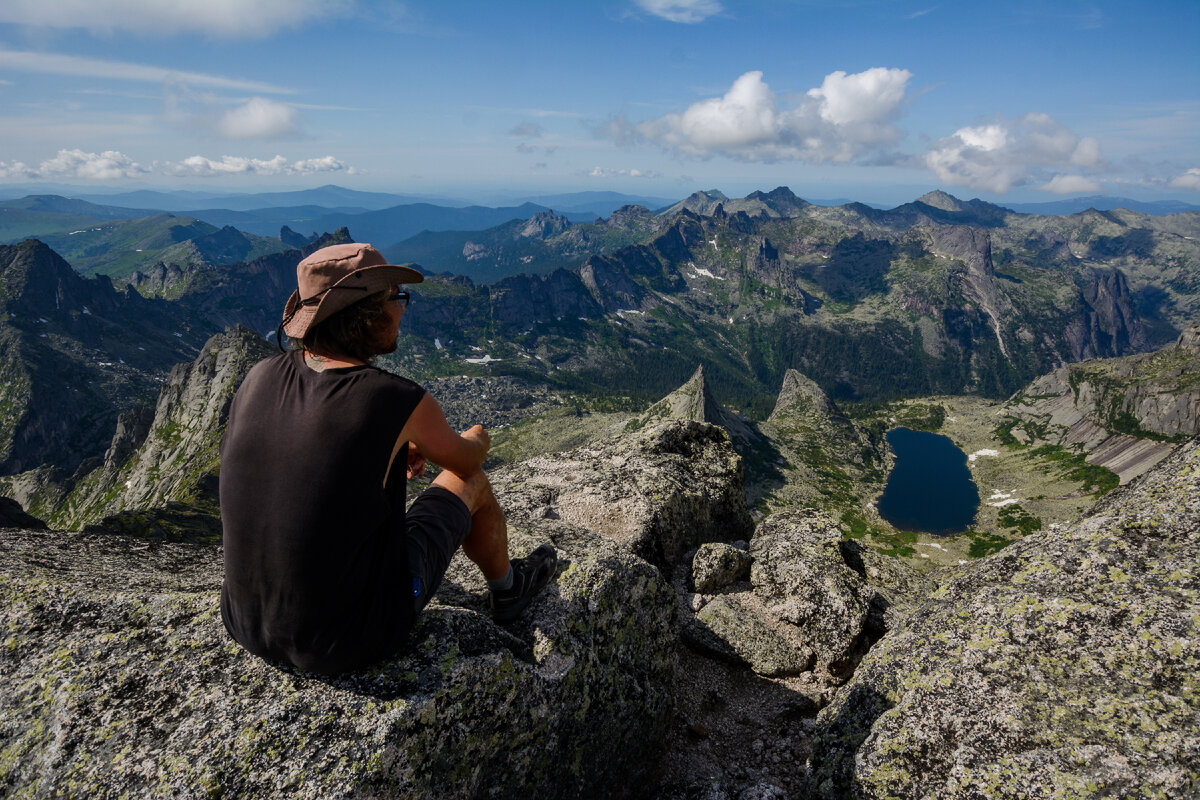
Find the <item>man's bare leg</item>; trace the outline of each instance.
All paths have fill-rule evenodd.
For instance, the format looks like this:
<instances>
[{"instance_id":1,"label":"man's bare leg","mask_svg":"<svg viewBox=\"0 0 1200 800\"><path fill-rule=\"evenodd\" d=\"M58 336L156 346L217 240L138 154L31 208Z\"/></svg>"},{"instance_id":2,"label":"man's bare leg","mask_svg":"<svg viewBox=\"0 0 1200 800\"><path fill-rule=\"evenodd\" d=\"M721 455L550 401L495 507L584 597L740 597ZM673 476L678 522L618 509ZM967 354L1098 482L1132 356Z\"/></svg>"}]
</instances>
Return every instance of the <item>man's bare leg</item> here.
<instances>
[{"instance_id":1,"label":"man's bare leg","mask_svg":"<svg viewBox=\"0 0 1200 800\"><path fill-rule=\"evenodd\" d=\"M472 520L471 529L462 546L464 552L480 569L486 579L493 580L503 578L509 570L509 559L506 521L502 510L499 506L487 477L483 471L478 471L465 480L446 469L433 480L433 485L441 487L453 493L461 499L470 511Z\"/></svg>"}]
</instances>

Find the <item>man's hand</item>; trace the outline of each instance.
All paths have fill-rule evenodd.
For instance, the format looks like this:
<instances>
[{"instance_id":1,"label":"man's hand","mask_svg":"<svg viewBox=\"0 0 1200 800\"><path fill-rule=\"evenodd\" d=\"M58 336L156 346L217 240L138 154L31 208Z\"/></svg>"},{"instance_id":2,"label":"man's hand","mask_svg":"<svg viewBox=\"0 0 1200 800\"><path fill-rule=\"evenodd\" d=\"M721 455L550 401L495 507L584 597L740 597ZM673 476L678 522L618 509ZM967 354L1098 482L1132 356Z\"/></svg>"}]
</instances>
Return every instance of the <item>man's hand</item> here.
<instances>
[{"instance_id":1,"label":"man's hand","mask_svg":"<svg viewBox=\"0 0 1200 800\"><path fill-rule=\"evenodd\" d=\"M461 434L464 439L475 443L481 447L484 456L489 452L491 444L490 436L486 429L481 425L477 424Z\"/></svg>"},{"instance_id":2,"label":"man's hand","mask_svg":"<svg viewBox=\"0 0 1200 800\"><path fill-rule=\"evenodd\" d=\"M408 447L407 462L407 475L408 479L412 479L416 477L422 477L425 473L426 459L420 451L415 443L410 442Z\"/></svg>"}]
</instances>

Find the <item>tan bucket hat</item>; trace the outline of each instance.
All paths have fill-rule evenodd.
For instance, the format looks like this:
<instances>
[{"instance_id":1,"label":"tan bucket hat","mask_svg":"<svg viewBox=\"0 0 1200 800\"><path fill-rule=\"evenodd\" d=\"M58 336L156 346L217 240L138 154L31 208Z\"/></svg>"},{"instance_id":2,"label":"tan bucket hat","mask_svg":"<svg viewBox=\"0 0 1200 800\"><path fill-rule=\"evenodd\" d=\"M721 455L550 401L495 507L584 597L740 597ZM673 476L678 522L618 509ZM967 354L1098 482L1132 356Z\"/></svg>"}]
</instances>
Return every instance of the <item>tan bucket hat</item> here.
<instances>
[{"instance_id":1,"label":"tan bucket hat","mask_svg":"<svg viewBox=\"0 0 1200 800\"><path fill-rule=\"evenodd\" d=\"M330 246L314 252L300 262L297 267L298 290L293 293L286 303L282 325L285 333L294 339L303 337L312 326L373 293L388 289L398 284L423 282L423 275L411 266L389 264L382 254L370 244L350 243Z\"/></svg>"}]
</instances>

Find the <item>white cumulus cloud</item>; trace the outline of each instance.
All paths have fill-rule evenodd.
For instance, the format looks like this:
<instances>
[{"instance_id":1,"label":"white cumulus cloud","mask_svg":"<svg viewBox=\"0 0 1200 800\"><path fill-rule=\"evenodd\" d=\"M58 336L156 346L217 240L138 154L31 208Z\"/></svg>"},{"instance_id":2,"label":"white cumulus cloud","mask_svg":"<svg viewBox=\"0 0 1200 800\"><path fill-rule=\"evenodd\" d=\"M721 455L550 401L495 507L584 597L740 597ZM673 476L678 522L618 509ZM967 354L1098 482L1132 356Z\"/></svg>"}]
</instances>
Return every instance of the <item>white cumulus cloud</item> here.
<instances>
[{"instance_id":1,"label":"white cumulus cloud","mask_svg":"<svg viewBox=\"0 0 1200 800\"><path fill-rule=\"evenodd\" d=\"M7 0L0 4L0 22L55 28L81 28L100 33L124 30L146 34L170 34L193 32L214 36L243 38L265 36L285 27L294 27L314 19L343 12L353 4L337 0L163 0Z\"/></svg>"},{"instance_id":2,"label":"white cumulus cloud","mask_svg":"<svg viewBox=\"0 0 1200 800\"><path fill-rule=\"evenodd\" d=\"M645 11L649 13L672 22L691 24L702 22L709 17L723 11L721 4L715 0L636 0L637 5Z\"/></svg>"},{"instance_id":3,"label":"white cumulus cloud","mask_svg":"<svg viewBox=\"0 0 1200 800\"><path fill-rule=\"evenodd\" d=\"M944 183L1000 193L1007 192L1012 186L1028 183L1035 174L1067 168L1086 168L1102 166L1099 143L1093 138L1081 138L1048 115L1040 113L1030 113L1018 119L997 118L988 124L961 128L951 136L937 142L925 157L925 163ZM1057 185L1052 179L1046 186L1051 191L1060 191L1050 186L1066 186L1085 179L1064 174Z\"/></svg>"},{"instance_id":4,"label":"white cumulus cloud","mask_svg":"<svg viewBox=\"0 0 1200 800\"><path fill-rule=\"evenodd\" d=\"M836 71L826 76L821 87L809 90L807 95L819 101L819 110L821 118L835 125L862 124L872 124L882 120L893 119L904 98L907 82L911 75L905 71L873 68L863 72L849 75L843 71Z\"/></svg>"},{"instance_id":5,"label":"white cumulus cloud","mask_svg":"<svg viewBox=\"0 0 1200 800\"><path fill-rule=\"evenodd\" d=\"M1038 188L1057 194L1097 193L1102 189L1101 184L1083 176L1062 174L1055 176L1046 184Z\"/></svg>"},{"instance_id":6,"label":"white cumulus cloud","mask_svg":"<svg viewBox=\"0 0 1200 800\"><path fill-rule=\"evenodd\" d=\"M243 104L225 112L216 122L216 129L221 135L231 139L264 138L280 137L294 134L298 131L296 109L287 104L259 97L252 97Z\"/></svg>"},{"instance_id":7,"label":"white cumulus cloud","mask_svg":"<svg viewBox=\"0 0 1200 800\"><path fill-rule=\"evenodd\" d=\"M317 173L344 171L353 175L357 171L331 156L289 162L284 156L278 155L268 160L223 155L218 161L197 154L178 162L168 162L160 166L162 171L168 174L185 177L214 177L232 175L255 175L264 176L287 175L308 175Z\"/></svg>"},{"instance_id":8,"label":"white cumulus cloud","mask_svg":"<svg viewBox=\"0 0 1200 800\"><path fill-rule=\"evenodd\" d=\"M150 171L119 151L88 152L78 149L62 149L55 156L42 162L37 167L31 167L21 162L0 162L0 178L9 180L14 179L41 180L48 179L79 179L112 180L146 174Z\"/></svg>"},{"instance_id":9,"label":"white cumulus cloud","mask_svg":"<svg viewBox=\"0 0 1200 800\"><path fill-rule=\"evenodd\" d=\"M751 71L740 76L723 96L699 101L682 112L635 124L616 119L606 132L620 141L650 141L686 155L703 158L720 155L747 161L771 161L793 160L846 162L899 141L902 133L893 123L903 111L906 88L912 74L903 69L873 68L853 75L839 71L827 75L820 87L809 90L794 107L785 105L763 80L762 71Z\"/></svg>"},{"instance_id":10,"label":"white cumulus cloud","mask_svg":"<svg viewBox=\"0 0 1200 800\"><path fill-rule=\"evenodd\" d=\"M1168 182L1170 187L1200 191L1200 168L1192 168Z\"/></svg>"}]
</instances>

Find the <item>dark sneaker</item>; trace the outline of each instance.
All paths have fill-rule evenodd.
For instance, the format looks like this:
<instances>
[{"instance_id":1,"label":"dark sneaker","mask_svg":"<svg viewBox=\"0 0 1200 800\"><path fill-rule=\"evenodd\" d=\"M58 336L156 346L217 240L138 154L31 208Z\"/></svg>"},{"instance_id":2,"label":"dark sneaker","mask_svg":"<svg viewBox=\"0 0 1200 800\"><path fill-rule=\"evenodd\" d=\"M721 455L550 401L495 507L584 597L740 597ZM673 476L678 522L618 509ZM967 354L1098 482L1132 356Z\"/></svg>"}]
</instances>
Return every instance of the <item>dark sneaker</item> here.
<instances>
[{"instance_id":1,"label":"dark sneaker","mask_svg":"<svg viewBox=\"0 0 1200 800\"><path fill-rule=\"evenodd\" d=\"M493 619L500 624L514 621L529 605L533 599L556 574L557 564L556 549L551 545L544 543L526 557L511 560L513 575L513 585L509 590L492 592L490 602Z\"/></svg>"}]
</instances>

